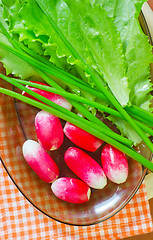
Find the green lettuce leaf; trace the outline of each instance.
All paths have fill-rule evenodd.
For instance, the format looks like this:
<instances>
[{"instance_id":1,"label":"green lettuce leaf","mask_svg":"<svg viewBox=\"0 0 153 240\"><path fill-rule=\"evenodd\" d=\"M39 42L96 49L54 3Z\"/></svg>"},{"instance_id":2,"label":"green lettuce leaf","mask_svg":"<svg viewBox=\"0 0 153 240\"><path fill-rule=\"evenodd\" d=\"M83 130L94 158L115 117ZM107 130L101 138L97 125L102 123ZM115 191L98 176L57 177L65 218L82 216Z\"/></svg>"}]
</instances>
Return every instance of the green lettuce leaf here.
<instances>
[{"instance_id":1,"label":"green lettuce leaf","mask_svg":"<svg viewBox=\"0 0 153 240\"><path fill-rule=\"evenodd\" d=\"M99 6L94 5L92 6L88 0L78 1L56 1L56 5L51 6L50 1L46 1L36 0L40 5L47 14L52 17L58 27L62 32L67 40L68 40L79 55L88 65L90 67L95 69L104 79L115 96L122 105L126 105L129 99L129 95L127 83L127 79L125 75L124 60L121 43L119 39L115 28L113 24L111 19L107 16L106 12ZM68 58L69 63L73 64L70 55L70 59ZM119 86L122 86L122 91L118 92ZM65 45L70 51L71 49L66 43ZM115 63L117 59L118 64Z\"/></svg>"},{"instance_id":2,"label":"green lettuce leaf","mask_svg":"<svg viewBox=\"0 0 153 240\"><path fill-rule=\"evenodd\" d=\"M129 92L127 84L127 78L125 75L125 68L124 57L120 40L112 21L107 15L105 11L102 8L95 5L92 6L88 0L78 1L64 1L60 0L56 1L38 1L46 12L44 13L36 3L36 1L29 0L27 1L23 1L20 10L16 13L22 22L24 22L23 32L19 21L15 19L13 23L12 23L14 34L19 34L21 39L25 39L29 37L25 32L25 26L28 31L32 30L39 40L41 36L49 36L48 43L43 42L43 47L45 50L44 55L50 55L50 60L55 63L59 62L57 66L64 67L68 63L72 65L76 65L85 71L86 67L80 59L74 57L70 49L66 43L62 41L57 31L53 28L47 15L47 14L51 16L57 26L65 37L71 44L80 56L90 67L95 69L104 79L113 93L122 105L127 105L129 98ZM118 64L115 64L117 60ZM118 89L122 86L120 90Z\"/></svg>"},{"instance_id":3,"label":"green lettuce leaf","mask_svg":"<svg viewBox=\"0 0 153 240\"><path fill-rule=\"evenodd\" d=\"M92 4L99 4L107 11L108 15L114 19L114 23L120 35L121 40L123 45L123 50L125 55L127 70L127 74L130 92L130 102L149 111L151 96L148 94L151 90L152 85L149 78L150 76L150 69L149 64L153 61L153 57L151 53L152 47L148 43L148 37L145 36L140 27L138 20L138 18L142 5L146 0L116 0L112 1L108 0L92 0Z\"/></svg>"},{"instance_id":4,"label":"green lettuce leaf","mask_svg":"<svg viewBox=\"0 0 153 240\"><path fill-rule=\"evenodd\" d=\"M153 57L151 52L152 48L148 43L148 37L143 33L138 21L138 18L142 5L145 1L143 0L116 0L112 1L108 0L93 0L92 3L95 4L99 4L107 11L108 15L114 19L114 23L117 29L120 34L120 38L122 42L123 46L123 50L125 55L126 66L127 70L126 69L128 80L129 88L130 92L129 97L131 103L140 107L148 111L151 111L150 104L152 96L149 94L152 88L152 84L150 80L150 68L149 64L153 61ZM128 137L134 141L135 145L142 141L141 140L137 133L125 122L117 118L110 116L109 120L113 121L117 126L121 133Z\"/></svg>"},{"instance_id":5,"label":"green lettuce leaf","mask_svg":"<svg viewBox=\"0 0 153 240\"><path fill-rule=\"evenodd\" d=\"M10 74L11 73L24 79L29 79L27 78L33 77L33 79L38 79L39 76L31 66L26 62L12 54L8 51L3 49L4 48L0 48L0 61L2 61L4 66L6 69L6 74ZM11 45L5 36L1 33L0 32L0 36L1 42L3 42L11 46ZM0 7L0 11L1 13L1 9Z\"/></svg>"}]
</instances>

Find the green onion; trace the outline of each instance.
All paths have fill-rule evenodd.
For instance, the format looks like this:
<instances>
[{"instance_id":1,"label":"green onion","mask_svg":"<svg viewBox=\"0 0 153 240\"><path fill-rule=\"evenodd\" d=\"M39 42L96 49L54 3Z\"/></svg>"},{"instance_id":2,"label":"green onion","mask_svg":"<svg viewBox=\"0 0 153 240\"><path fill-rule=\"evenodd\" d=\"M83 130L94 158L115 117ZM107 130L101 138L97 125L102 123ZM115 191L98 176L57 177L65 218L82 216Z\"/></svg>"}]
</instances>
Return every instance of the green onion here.
<instances>
[{"instance_id":1,"label":"green onion","mask_svg":"<svg viewBox=\"0 0 153 240\"><path fill-rule=\"evenodd\" d=\"M19 46L26 52L32 56L33 56L38 60L52 68L53 68L61 72L63 73L61 74L67 75L68 79L66 80L65 81L80 88L81 88L91 94L92 94L98 98L109 104L111 104L110 103L106 97L99 91L88 86L90 85L86 83L78 78L67 72L55 66L50 62L46 59L40 56L26 47L22 44L15 41L18 46ZM148 122L152 123L151 127L152 125L153 127L153 114L151 113L150 113L144 109L137 107L139 106L132 105L130 106L126 106L124 109L129 113L131 113L144 119ZM85 86L85 87L82 86L86 85Z\"/></svg>"},{"instance_id":2,"label":"green onion","mask_svg":"<svg viewBox=\"0 0 153 240\"><path fill-rule=\"evenodd\" d=\"M109 114L114 116L125 120L121 114L117 111L111 108L112 107L107 107L99 103L95 102L92 101L86 98L70 93L59 90L56 89L48 86L46 86L39 84L31 82L28 82L28 86L29 86L43 90L57 94L62 96L66 98L66 99L70 99L76 101L86 104L87 104L105 112L109 113ZM147 133L149 133L152 137L153 135L153 130L150 128L139 122L135 120L136 124L140 126L139 127ZM27 85L27 81L22 80L13 78L12 79L24 85ZM2 77L1 75L0 73L0 77Z\"/></svg>"},{"instance_id":3,"label":"green onion","mask_svg":"<svg viewBox=\"0 0 153 240\"><path fill-rule=\"evenodd\" d=\"M153 163L144 158L143 156L138 153L133 149L125 146L111 138L98 131L94 128L94 126L87 124L90 122L78 116L71 112L73 116L74 117L71 117L62 112L61 113L61 109L59 110L52 108L44 104L34 100L30 99L29 98L15 92L0 87L0 92L4 94L15 98L24 102L28 104L44 110L58 117L70 122L75 125L83 129L93 135L105 141L118 149L123 152L128 156L134 159L145 167L149 169L151 171L153 171Z\"/></svg>"},{"instance_id":4,"label":"green onion","mask_svg":"<svg viewBox=\"0 0 153 240\"><path fill-rule=\"evenodd\" d=\"M84 107L80 104L79 103L72 100L68 101L77 109L84 115L82 116L84 116L91 121L101 126L105 129L109 130L111 134L112 130L109 129L108 126L107 126L101 121L97 118ZM55 82L49 77L48 76L47 74L42 71L38 69L36 69L36 70L43 79L50 85L56 88L57 89L61 90L65 92L67 92Z\"/></svg>"},{"instance_id":5,"label":"green onion","mask_svg":"<svg viewBox=\"0 0 153 240\"><path fill-rule=\"evenodd\" d=\"M98 80L93 74L93 77L97 85L102 90L105 95L114 106L120 112L123 117L135 130L142 139L150 149L153 153L153 145L146 135L144 133L128 114L122 107L114 97L113 95L109 93L105 87L99 82L99 78ZM0 45L16 55L20 57L20 55L22 59L30 63L36 67L37 69L37 65L35 59L31 60L31 57L25 54L24 54L17 50L5 44L0 42ZM40 64L39 67L40 68L42 68ZM42 69L41 69L42 71L44 70Z\"/></svg>"},{"instance_id":6,"label":"green onion","mask_svg":"<svg viewBox=\"0 0 153 240\"><path fill-rule=\"evenodd\" d=\"M127 105L124 109L130 113L131 113L135 115L140 116L141 114L141 118L145 120L150 122L152 125L153 127L153 114L148 112L148 111L145 110L141 108L141 109L134 105L133 105L129 107Z\"/></svg>"},{"instance_id":7,"label":"green onion","mask_svg":"<svg viewBox=\"0 0 153 240\"><path fill-rule=\"evenodd\" d=\"M44 68L46 65L55 70L56 74L55 76L57 76L58 72L63 73L61 74L67 76L67 80L65 77L64 79L64 83L65 81L75 86L77 86L99 98L109 104L110 104L108 100L102 93L97 90L91 88L89 85L78 78L67 72L55 66L46 59L40 56L26 47L22 44L11 37L11 36L5 28L1 22L0 21L0 26L4 34L12 44L13 46L19 50L23 50L29 54L40 62L44 63L45 64ZM152 114L145 110L136 106L133 105L129 107L127 106L126 105L125 109L128 113L136 119L149 125L149 126L153 126L153 114ZM78 85L79 83L79 87Z\"/></svg>"},{"instance_id":8,"label":"green onion","mask_svg":"<svg viewBox=\"0 0 153 240\"><path fill-rule=\"evenodd\" d=\"M14 81L14 79L9 78L1 74L0 73L0 77L4 79L6 81L10 83L23 91L27 92L29 94L38 99L44 103L68 115L68 116L72 116L72 117L81 119L81 121L87 121L88 125L94 126L94 128L105 135L109 136L121 142L126 145L131 147L133 144L134 143L130 140L121 136L121 135L114 133L112 130L108 129L108 130L92 122L88 121L83 118L80 117L76 114L75 114L68 110L58 105L42 96L27 88L18 83L19 82Z\"/></svg>"},{"instance_id":9,"label":"green onion","mask_svg":"<svg viewBox=\"0 0 153 240\"><path fill-rule=\"evenodd\" d=\"M56 84L56 88L59 88L58 84L57 84L49 77L44 72L44 67L42 63L39 63L39 68L41 69L38 69L38 65L37 60L33 59L28 55L25 54L25 53L18 51L18 50L11 47L1 42L0 41L0 45L11 52L12 53L13 53L17 56L22 58L22 59L26 61L35 67L37 72L39 72L40 75L43 76L44 80L48 83L53 85L54 87ZM98 119L86 109L78 103L72 102L72 105L78 109L82 114L90 120L98 124L104 126L102 127L112 132L105 124ZM54 68L51 72L49 73L54 75ZM58 76L60 79L60 72ZM46 67L47 69L47 66ZM65 77L66 79L66 76Z\"/></svg>"},{"instance_id":10,"label":"green onion","mask_svg":"<svg viewBox=\"0 0 153 240\"><path fill-rule=\"evenodd\" d=\"M11 47L1 42L0 41L0 45L12 53L29 63L36 68L49 73L50 74L59 78L65 82L67 82L71 84L72 85L76 86L93 95L100 99L108 104L110 104L110 103L106 97L100 92L96 89L94 89L90 87L85 84L82 84L82 81L76 81L68 75L62 74L64 73L59 71L61 70L55 67L53 69L50 64L50 67L49 67L42 62L41 62L36 59L25 54L25 53ZM138 116L134 114L133 113L133 106L127 107L126 105L126 109L128 113L132 112L131 113L130 115L137 119L138 120L147 124L150 126L153 126L153 115L144 110L140 108L137 107L137 114L139 114ZM142 110L146 114L145 121L144 118L144 114L142 114L142 118L141 119L141 114Z\"/></svg>"},{"instance_id":11,"label":"green onion","mask_svg":"<svg viewBox=\"0 0 153 240\"><path fill-rule=\"evenodd\" d=\"M112 132L104 123L97 118L84 107L80 104L76 102L73 102L73 99L71 103L71 100L70 103L77 109L88 119L100 125L104 128L105 128L111 132ZM62 91L62 87L61 87L44 73L45 72L40 71L37 67L37 65L35 65L36 69L36 70L40 75L41 76L46 80L46 81L50 86L50 84L58 89L61 89ZM0 24L1 28L5 31L5 33L10 41L11 37L3 26L4 25ZM13 44L16 48L17 45L17 49L18 51L19 47L16 42L12 39L12 40L11 40ZM24 52L22 52L24 56L26 56ZM3 46L7 47L5 46L8 46L4 44ZM11 48L12 47L8 48L11 49Z\"/></svg>"}]
</instances>

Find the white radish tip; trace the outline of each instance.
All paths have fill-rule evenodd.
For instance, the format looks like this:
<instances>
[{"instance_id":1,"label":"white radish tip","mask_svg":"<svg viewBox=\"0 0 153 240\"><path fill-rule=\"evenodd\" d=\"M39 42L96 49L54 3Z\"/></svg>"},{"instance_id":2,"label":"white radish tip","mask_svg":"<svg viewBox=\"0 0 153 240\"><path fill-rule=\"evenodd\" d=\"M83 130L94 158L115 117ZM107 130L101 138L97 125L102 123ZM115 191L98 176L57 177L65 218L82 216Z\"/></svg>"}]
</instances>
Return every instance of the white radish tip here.
<instances>
[{"instance_id":1,"label":"white radish tip","mask_svg":"<svg viewBox=\"0 0 153 240\"><path fill-rule=\"evenodd\" d=\"M25 153L34 152L36 149L37 148L39 147L39 143L36 142L36 141L29 139L25 141L22 147L23 153L25 155L27 154Z\"/></svg>"},{"instance_id":2,"label":"white radish tip","mask_svg":"<svg viewBox=\"0 0 153 240\"><path fill-rule=\"evenodd\" d=\"M96 182L94 188L99 189L103 189L107 184L107 179L105 175L101 177L101 180L100 178L98 182L97 180L97 184Z\"/></svg>"},{"instance_id":3,"label":"white radish tip","mask_svg":"<svg viewBox=\"0 0 153 240\"><path fill-rule=\"evenodd\" d=\"M116 172L112 173L114 172L112 172L110 180L113 182L117 183L115 184L120 184L124 183L127 179L128 175L128 172L126 171L124 171L124 168L122 171L118 173Z\"/></svg>"},{"instance_id":4,"label":"white radish tip","mask_svg":"<svg viewBox=\"0 0 153 240\"><path fill-rule=\"evenodd\" d=\"M23 145L23 154L26 161L29 165L35 172L39 177L42 180L48 183L50 183L54 181L59 175L59 171L58 167L54 161L46 151L42 148L40 144L33 140L27 140Z\"/></svg>"}]
</instances>

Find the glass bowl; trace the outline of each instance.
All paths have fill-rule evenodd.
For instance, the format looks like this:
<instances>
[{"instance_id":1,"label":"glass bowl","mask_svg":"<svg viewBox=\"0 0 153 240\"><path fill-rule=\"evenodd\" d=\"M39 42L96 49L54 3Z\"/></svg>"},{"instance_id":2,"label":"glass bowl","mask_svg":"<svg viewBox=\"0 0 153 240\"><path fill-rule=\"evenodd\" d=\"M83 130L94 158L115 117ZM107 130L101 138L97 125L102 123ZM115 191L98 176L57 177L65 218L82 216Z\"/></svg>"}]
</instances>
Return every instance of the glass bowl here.
<instances>
[{"instance_id":1,"label":"glass bowl","mask_svg":"<svg viewBox=\"0 0 153 240\"><path fill-rule=\"evenodd\" d=\"M43 214L44 214L51 218L60 222L72 225L85 226L98 223L108 219L120 211L131 199L137 191L143 181L148 169L144 168L134 160L128 158L129 166L129 175L127 181L123 184L118 185L108 180L107 186L101 190L95 190L92 192L90 200L86 203L80 204L72 204L63 201L54 196L51 190L50 184L48 184L39 179L35 173L26 162L22 154L22 145L26 139L30 139L37 140L34 125L34 119L38 109L35 108L13 99L7 96L1 95L0 100L0 113L4 120L3 123L4 135L5 142L3 142L5 149L4 149L6 158L2 159L2 163L14 183L27 200ZM60 176L67 176L76 177L69 169L64 162L63 158L65 150L70 146L75 146L65 137L63 145L57 150L50 153L60 169ZM150 160L151 158L151 151L142 143L138 148L138 149L144 157ZM89 154L99 161L100 160L101 147L95 153ZM8 84L1 81L2 86ZM9 88L13 88L10 85Z\"/></svg>"}]
</instances>

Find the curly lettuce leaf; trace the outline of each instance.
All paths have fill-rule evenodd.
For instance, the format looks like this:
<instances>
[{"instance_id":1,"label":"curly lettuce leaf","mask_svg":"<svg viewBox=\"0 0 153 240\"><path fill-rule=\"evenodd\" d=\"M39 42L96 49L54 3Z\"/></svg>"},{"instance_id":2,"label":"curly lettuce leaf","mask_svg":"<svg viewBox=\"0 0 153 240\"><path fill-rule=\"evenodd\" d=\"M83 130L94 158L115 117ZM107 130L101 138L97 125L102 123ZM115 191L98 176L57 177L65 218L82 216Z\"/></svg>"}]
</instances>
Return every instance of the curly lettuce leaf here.
<instances>
[{"instance_id":1,"label":"curly lettuce leaf","mask_svg":"<svg viewBox=\"0 0 153 240\"><path fill-rule=\"evenodd\" d=\"M125 55L127 70L127 74L130 92L130 102L136 105L149 111L151 96L148 94L151 90L152 85L150 81L150 69L149 64L153 61L153 57L151 53L151 47L148 43L148 39L143 32L138 21L138 18L142 5L146 0L113 0L115 1L107 0L92 0L92 4L99 4L107 11L108 15L114 19L114 23L120 35L121 40L123 45L123 50Z\"/></svg>"},{"instance_id":2,"label":"curly lettuce leaf","mask_svg":"<svg viewBox=\"0 0 153 240\"><path fill-rule=\"evenodd\" d=\"M58 1L54 2L54 6L51 6L50 1L45 1L37 0L37 1L45 12L53 19L60 30L65 37L71 44L80 56L86 63L90 67L95 69L104 79L115 96L122 105L126 105L128 101L129 97L129 93L127 83L127 79L125 75L125 69L124 58L121 43L115 28L113 24L111 19L107 16L106 12L99 6L89 4L91 2L87 0L79 1L70 1L72 0L64 1ZM70 51L71 49L65 41L65 45ZM119 86L122 86L122 90L118 92ZM69 63L72 63L69 58Z\"/></svg>"},{"instance_id":3,"label":"curly lettuce leaf","mask_svg":"<svg viewBox=\"0 0 153 240\"><path fill-rule=\"evenodd\" d=\"M114 18L114 23L120 35L121 40L123 45L123 50L125 55L127 70L127 74L130 92L129 98L131 103L140 107L148 111L151 111L150 104L152 97L149 93L152 89L152 85L150 79L150 68L149 64L153 61L153 57L151 52L152 48L148 43L148 39L142 31L138 22L138 16L140 12L142 5L145 1L143 0L116 0L111 2L110 0L94 1L94 3L102 5L108 13L110 17ZM117 118L110 116L109 120L113 121L121 132L123 134L134 141L135 145L142 141L141 140L137 133L125 122Z\"/></svg>"},{"instance_id":4,"label":"curly lettuce leaf","mask_svg":"<svg viewBox=\"0 0 153 240\"><path fill-rule=\"evenodd\" d=\"M23 23L23 27L14 16L12 23L14 34L20 34L19 40L29 38L28 34L24 32L26 27L28 31L32 30L35 36L34 41L38 38L37 41L39 41L41 36L48 36L48 43L42 42L42 45L45 50L44 55L50 55L50 60L59 66L65 68L65 64L76 65L85 71L86 67L80 59L74 57L68 45L62 40L54 27L50 24L50 20L47 15L47 14L51 16L57 26L80 56L90 67L95 69L104 79L115 96L122 105L127 105L129 98L129 92L127 82L127 78L125 74L125 68L124 57L121 42L111 19L107 16L105 11L99 6L91 5L89 0L77 1L65 1L61 0L55 1L38 1L44 11L37 5L36 1L29 0L22 2L20 9L16 14ZM13 10L17 8L13 8Z\"/></svg>"},{"instance_id":5,"label":"curly lettuce leaf","mask_svg":"<svg viewBox=\"0 0 153 240\"><path fill-rule=\"evenodd\" d=\"M151 52L151 47L148 43L148 38L144 34L141 29L137 18L141 7L145 0L139 1L134 1L135 5L132 7L133 11L126 11L128 13L124 16L123 21L119 21L119 14L125 12L125 6L128 10L129 4L133 4L133 0L124 1L117 1L120 5L120 9L116 8L114 14L115 22L114 20L116 26L118 30L121 34L121 39L123 43L125 54L127 66L127 75L129 84L130 92L130 102L149 111L151 96L149 97L148 93L151 91L151 84L149 79L150 75L150 69L149 65L153 60ZM126 24L128 20L128 25Z\"/></svg>"},{"instance_id":6,"label":"curly lettuce leaf","mask_svg":"<svg viewBox=\"0 0 153 240\"><path fill-rule=\"evenodd\" d=\"M2 48L0 48L0 61L2 61L6 70L6 74L10 74L11 73L22 78L26 79L32 76L34 77L32 78L38 78L38 75L32 67L27 63L18 57L12 54L8 51ZM1 32L0 34L1 43L2 42L11 46L10 42L7 39ZM1 13L0 15L0 22L1 20ZM0 9L0 14L1 12L1 7Z\"/></svg>"}]
</instances>

